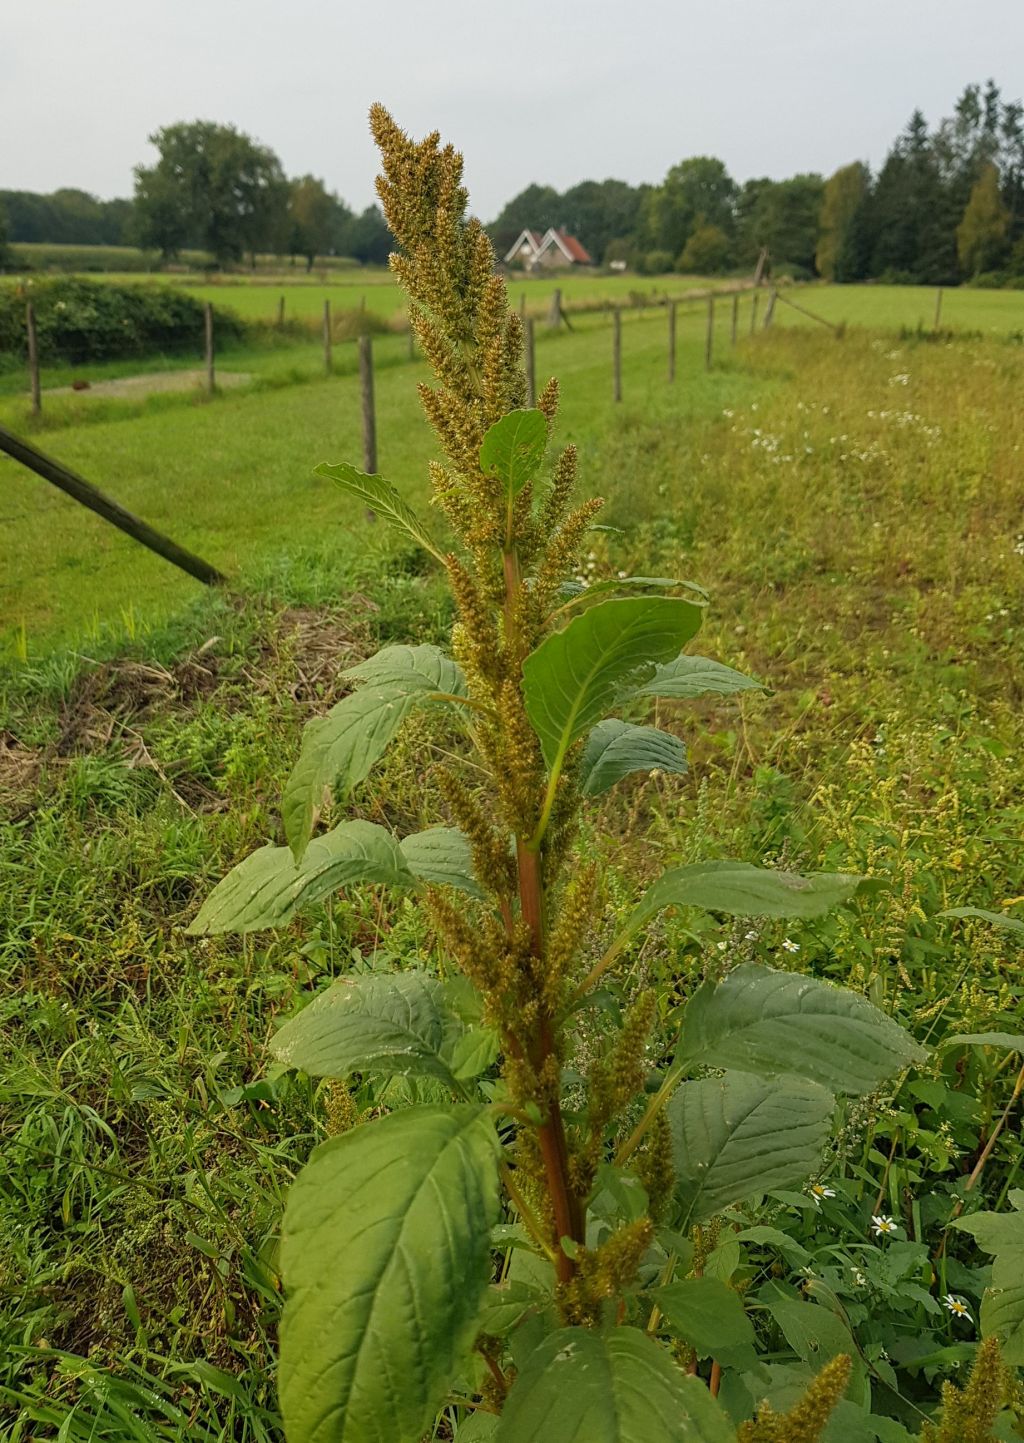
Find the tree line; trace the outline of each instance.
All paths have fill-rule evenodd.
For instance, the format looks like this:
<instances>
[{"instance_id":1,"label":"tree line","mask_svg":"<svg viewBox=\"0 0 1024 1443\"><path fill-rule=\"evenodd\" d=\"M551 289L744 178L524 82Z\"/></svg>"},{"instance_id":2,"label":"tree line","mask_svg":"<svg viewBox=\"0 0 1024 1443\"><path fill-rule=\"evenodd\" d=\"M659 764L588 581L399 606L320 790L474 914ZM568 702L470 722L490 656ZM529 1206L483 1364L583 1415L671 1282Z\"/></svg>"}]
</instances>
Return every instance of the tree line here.
<instances>
[{"instance_id":1,"label":"tree line","mask_svg":"<svg viewBox=\"0 0 1024 1443\"><path fill-rule=\"evenodd\" d=\"M563 228L577 236L599 265L622 261L642 273L718 273L752 268L761 249L796 274L845 281L876 279L948 285L986 273L1001 281L1024 276L1024 106L1004 100L994 82L966 87L950 115L932 129L917 110L875 174L862 160L842 166L829 179L811 172L780 180L763 177L737 184L720 158L701 156L680 160L658 185L586 180L563 191L533 183L507 203L489 228L500 256L524 229ZM377 206L356 213L312 174L288 179L275 152L232 127L200 121L166 126L149 138L158 151L155 164L136 167L134 199L101 201L77 189L47 195L0 191L0 252L6 227L9 240L83 244L135 244L172 259L187 249L204 250L220 265L265 253L303 257L311 268L317 256L340 255L382 264L395 243Z\"/></svg>"}]
</instances>

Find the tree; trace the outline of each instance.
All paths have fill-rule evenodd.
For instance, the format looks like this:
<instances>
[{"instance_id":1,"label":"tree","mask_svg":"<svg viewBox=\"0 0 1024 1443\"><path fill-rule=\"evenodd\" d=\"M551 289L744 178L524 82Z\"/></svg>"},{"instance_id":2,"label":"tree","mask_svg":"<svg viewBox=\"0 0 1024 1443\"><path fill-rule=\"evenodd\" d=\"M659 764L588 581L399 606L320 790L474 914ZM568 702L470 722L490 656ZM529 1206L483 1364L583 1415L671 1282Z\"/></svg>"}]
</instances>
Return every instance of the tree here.
<instances>
[{"instance_id":1,"label":"tree","mask_svg":"<svg viewBox=\"0 0 1024 1443\"><path fill-rule=\"evenodd\" d=\"M10 252L8 244L8 227L6 214L4 208L0 205L0 270L4 269L10 261Z\"/></svg>"},{"instance_id":2,"label":"tree","mask_svg":"<svg viewBox=\"0 0 1024 1443\"><path fill-rule=\"evenodd\" d=\"M837 272L851 222L864 200L870 185L870 173L863 163L855 162L837 170L830 178L824 188L819 221L819 235L815 256L815 264L819 274L830 280L838 279Z\"/></svg>"},{"instance_id":3,"label":"tree","mask_svg":"<svg viewBox=\"0 0 1024 1443\"><path fill-rule=\"evenodd\" d=\"M786 262L812 272L819 227L819 216L824 185L821 177L815 174L802 174L780 182L765 178L747 182L740 195L737 207L739 241L736 259L743 264L753 264L762 247L767 247L775 263Z\"/></svg>"},{"instance_id":4,"label":"tree","mask_svg":"<svg viewBox=\"0 0 1024 1443\"><path fill-rule=\"evenodd\" d=\"M505 205L497 218L488 228L499 258L505 255L524 229L543 230L561 225L562 199L558 191L549 186L534 183L528 186Z\"/></svg>"},{"instance_id":5,"label":"tree","mask_svg":"<svg viewBox=\"0 0 1024 1443\"><path fill-rule=\"evenodd\" d=\"M700 217L697 227L690 236L676 263L676 270L684 274L713 274L726 268L730 259L730 239L719 226L707 223L704 217Z\"/></svg>"},{"instance_id":6,"label":"tree","mask_svg":"<svg viewBox=\"0 0 1024 1443\"><path fill-rule=\"evenodd\" d=\"M1001 198L998 168L989 161L983 168L981 175L972 188L968 204L956 233L958 259L965 275L976 275L997 265L1006 253L1009 214Z\"/></svg>"},{"instance_id":7,"label":"tree","mask_svg":"<svg viewBox=\"0 0 1024 1443\"><path fill-rule=\"evenodd\" d=\"M344 248L345 253L365 264L385 265L390 253L398 247L378 206L372 205L359 216L353 217L347 229Z\"/></svg>"},{"instance_id":8,"label":"tree","mask_svg":"<svg viewBox=\"0 0 1024 1443\"><path fill-rule=\"evenodd\" d=\"M737 188L722 161L711 157L693 157L671 167L660 187L655 187L647 197L642 222L644 244L648 249L659 248L678 256L700 221L719 228L729 237L734 231L734 205Z\"/></svg>"},{"instance_id":9,"label":"tree","mask_svg":"<svg viewBox=\"0 0 1024 1443\"><path fill-rule=\"evenodd\" d=\"M137 233L142 243L157 246L164 255L173 255L188 241L204 246L218 262L238 261L246 252L254 259L259 248L285 250L288 188L281 164L274 152L231 127L200 121L167 126L149 137L160 153L155 167L135 167Z\"/></svg>"},{"instance_id":10,"label":"tree","mask_svg":"<svg viewBox=\"0 0 1024 1443\"><path fill-rule=\"evenodd\" d=\"M331 250L335 231L335 212L338 204L337 199L328 192L323 182L311 175L306 175L290 183L289 211L291 226L289 249L292 255L304 255L308 271L312 269L316 256L326 254Z\"/></svg>"}]
</instances>

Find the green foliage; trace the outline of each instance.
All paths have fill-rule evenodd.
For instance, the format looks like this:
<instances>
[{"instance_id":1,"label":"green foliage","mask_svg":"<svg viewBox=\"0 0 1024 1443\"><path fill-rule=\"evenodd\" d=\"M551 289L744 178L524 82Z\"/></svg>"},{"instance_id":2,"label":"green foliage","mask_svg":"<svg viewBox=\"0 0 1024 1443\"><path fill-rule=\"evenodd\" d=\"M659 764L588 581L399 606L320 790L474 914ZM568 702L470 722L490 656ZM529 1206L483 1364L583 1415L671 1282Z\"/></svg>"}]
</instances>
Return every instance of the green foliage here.
<instances>
[{"instance_id":1,"label":"green foliage","mask_svg":"<svg viewBox=\"0 0 1024 1443\"><path fill-rule=\"evenodd\" d=\"M595 725L587 738L580 766L580 787L584 796L591 797L599 795L634 771L684 773L687 766L685 748L678 738L656 728L631 724L614 719L607 719Z\"/></svg>"},{"instance_id":2,"label":"green foliage","mask_svg":"<svg viewBox=\"0 0 1024 1443\"><path fill-rule=\"evenodd\" d=\"M290 1191L282 1231L282 1269L290 1291L282 1322L278 1388L288 1436L316 1443L354 1443L371 1437L417 1440L428 1427L470 1345L489 1272L490 1229L497 1216L496 1138L485 1108L466 1106L414 1107L360 1127L319 1147Z\"/></svg>"},{"instance_id":3,"label":"green foliage","mask_svg":"<svg viewBox=\"0 0 1024 1443\"><path fill-rule=\"evenodd\" d=\"M160 154L155 166L135 168L134 230L140 243L170 258L188 244L200 244L218 261L236 261L259 250L283 250L288 210L288 185L276 154L232 127L199 121L164 126L148 138Z\"/></svg>"},{"instance_id":4,"label":"green foliage","mask_svg":"<svg viewBox=\"0 0 1024 1443\"><path fill-rule=\"evenodd\" d=\"M958 259L965 275L974 275L992 269L999 264L1005 253L1010 217L1000 193L999 175L996 166L990 163L984 166L971 191L969 200L956 233Z\"/></svg>"},{"instance_id":5,"label":"green foliage","mask_svg":"<svg viewBox=\"0 0 1024 1443\"><path fill-rule=\"evenodd\" d=\"M870 172L862 162L855 162L838 169L827 181L823 190L815 264L818 273L829 280L841 279L841 257L850 240L851 227L858 208L862 206L870 184Z\"/></svg>"},{"instance_id":6,"label":"green foliage","mask_svg":"<svg viewBox=\"0 0 1024 1443\"><path fill-rule=\"evenodd\" d=\"M186 352L198 356L202 354L204 331L204 304L189 294L165 285L117 285L76 278L55 278L31 282L23 288L0 287L0 350L23 358L27 355L26 300L33 302L40 359L45 362L61 361L75 363ZM247 332L244 323L229 310L215 309L215 326L219 344L238 343Z\"/></svg>"},{"instance_id":7,"label":"green foliage","mask_svg":"<svg viewBox=\"0 0 1024 1443\"><path fill-rule=\"evenodd\" d=\"M1006 1214L980 1213L956 1221L954 1225L974 1237L984 1252L994 1254L990 1287L986 1290L981 1306L981 1325L983 1336L995 1339L999 1344L1003 1360L1010 1365L1024 1365L1024 1192L1018 1190L1010 1196L1017 1210Z\"/></svg>"},{"instance_id":8,"label":"green foliage","mask_svg":"<svg viewBox=\"0 0 1024 1443\"><path fill-rule=\"evenodd\" d=\"M684 274L716 274L728 268L731 255L731 245L729 237L720 226L707 223L698 217L698 223L687 239L686 243L676 262L676 269Z\"/></svg>"}]
</instances>

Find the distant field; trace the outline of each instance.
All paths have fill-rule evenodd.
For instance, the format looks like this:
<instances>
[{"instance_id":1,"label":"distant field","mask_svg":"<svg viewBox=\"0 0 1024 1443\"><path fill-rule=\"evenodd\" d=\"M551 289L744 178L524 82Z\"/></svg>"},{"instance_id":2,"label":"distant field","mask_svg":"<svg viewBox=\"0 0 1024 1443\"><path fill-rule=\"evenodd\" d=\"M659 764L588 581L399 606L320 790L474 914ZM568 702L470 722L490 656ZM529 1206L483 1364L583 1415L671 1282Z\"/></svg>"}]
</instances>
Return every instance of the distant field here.
<instances>
[{"instance_id":1,"label":"distant field","mask_svg":"<svg viewBox=\"0 0 1024 1443\"><path fill-rule=\"evenodd\" d=\"M127 246L82 245L16 242L9 246L16 263L28 269L73 272L155 272L162 273L158 254ZM187 250L181 253L172 271L190 267L199 269L209 263L210 257L201 251ZM324 268L345 268L358 264L348 257L327 257L317 263ZM281 257L257 256L257 269L281 269Z\"/></svg>"}]
</instances>

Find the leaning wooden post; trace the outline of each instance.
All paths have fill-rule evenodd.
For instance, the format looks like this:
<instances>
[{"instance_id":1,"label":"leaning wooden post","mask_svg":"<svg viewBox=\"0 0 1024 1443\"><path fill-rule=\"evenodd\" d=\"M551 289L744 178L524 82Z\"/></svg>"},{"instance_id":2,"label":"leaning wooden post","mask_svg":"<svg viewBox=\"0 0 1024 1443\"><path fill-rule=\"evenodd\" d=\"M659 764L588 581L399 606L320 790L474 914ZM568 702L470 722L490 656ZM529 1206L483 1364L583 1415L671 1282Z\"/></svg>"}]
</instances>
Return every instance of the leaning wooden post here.
<instances>
[{"instance_id":1,"label":"leaning wooden post","mask_svg":"<svg viewBox=\"0 0 1024 1443\"><path fill-rule=\"evenodd\" d=\"M677 321L676 302L673 300L668 303L669 334L668 339L668 382L674 382L676 374L676 343Z\"/></svg>"},{"instance_id":2,"label":"leaning wooden post","mask_svg":"<svg viewBox=\"0 0 1024 1443\"><path fill-rule=\"evenodd\" d=\"M26 305L26 318L27 344L32 416L39 416L41 412L41 393L38 348L34 310L31 300Z\"/></svg>"},{"instance_id":3,"label":"leaning wooden post","mask_svg":"<svg viewBox=\"0 0 1024 1443\"><path fill-rule=\"evenodd\" d=\"M613 398L616 403L622 402L621 370L621 309L616 305L613 309Z\"/></svg>"},{"instance_id":4,"label":"leaning wooden post","mask_svg":"<svg viewBox=\"0 0 1024 1443\"><path fill-rule=\"evenodd\" d=\"M371 337L364 333L359 336L359 369L361 393L364 469L367 474L373 475L377 474L377 450Z\"/></svg>"},{"instance_id":5,"label":"leaning wooden post","mask_svg":"<svg viewBox=\"0 0 1024 1443\"><path fill-rule=\"evenodd\" d=\"M777 293L774 287L770 290L766 307L764 321L764 329L767 330L772 325L777 295Z\"/></svg>"},{"instance_id":6,"label":"leaning wooden post","mask_svg":"<svg viewBox=\"0 0 1024 1443\"><path fill-rule=\"evenodd\" d=\"M208 562L183 548L122 507L92 484L31 444L0 426L0 450L28 468L150 550L205 584L214 585L226 582L226 577Z\"/></svg>"},{"instance_id":7,"label":"leaning wooden post","mask_svg":"<svg viewBox=\"0 0 1024 1443\"><path fill-rule=\"evenodd\" d=\"M757 314L759 302L759 293L755 290L752 296L752 305L750 323L750 334L753 335L755 331Z\"/></svg>"},{"instance_id":8,"label":"leaning wooden post","mask_svg":"<svg viewBox=\"0 0 1024 1443\"><path fill-rule=\"evenodd\" d=\"M739 291L733 293L731 323L731 345L737 344L739 312Z\"/></svg>"},{"instance_id":9,"label":"leaning wooden post","mask_svg":"<svg viewBox=\"0 0 1024 1443\"><path fill-rule=\"evenodd\" d=\"M708 297L705 351L705 369L709 371L712 367L713 356L715 309L715 298L712 292Z\"/></svg>"},{"instance_id":10,"label":"leaning wooden post","mask_svg":"<svg viewBox=\"0 0 1024 1443\"><path fill-rule=\"evenodd\" d=\"M938 331L940 323L943 297L943 290L941 287L937 289L933 330Z\"/></svg>"},{"instance_id":11,"label":"leaning wooden post","mask_svg":"<svg viewBox=\"0 0 1024 1443\"><path fill-rule=\"evenodd\" d=\"M527 388L527 406L532 409L535 405L536 395L535 338L534 318L528 317L525 323L525 369Z\"/></svg>"},{"instance_id":12,"label":"leaning wooden post","mask_svg":"<svg viewBox=\"0 0 1024 1443\"><path fill-rule=\"evenodd\" d=\"M323 338L325 371L329 376L333 371L332 359L332 341L330 300L325 298L323 314Z\"/></svg>"},{"instance_id":13,"label":"leaning wooden post","mask_svg":"<svg viewBox=\"0 0 1024 1443\"><path fill-rule=\"evenodd\" d=\"M215 389L214 325L212 304L206 300L204 308L205 352L206 376L206 390L211 396Z\"/></svg>"},{"instance_id":14,"label":"leaning wooden post","mask_svg":"<svg viewBox=\"0 0 1024 1443\"><path fill-rule=\"evenodd\" d=\"M279 299L277 319L277 325L280 330L284 327L286 298L283 294Z\"/></svg>"},{"instance_id":15,"label":"leaning wooden post","mask_svg":"<svg viewBox=\"0 0 1024 1443\"><path fill-rule=\"evenodd\" d=\"M553 328L558 328L562 319L562 303L561 298L562 294L560 288L556 288L553 293L551 303L549 315L549 325Z\"/></svg>"}]
</instances>

